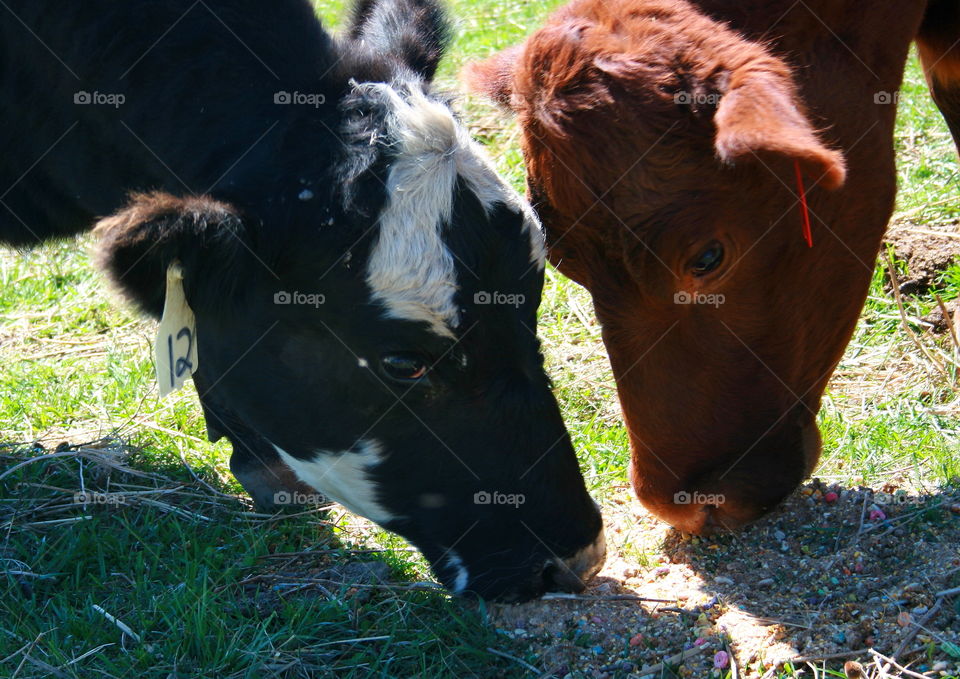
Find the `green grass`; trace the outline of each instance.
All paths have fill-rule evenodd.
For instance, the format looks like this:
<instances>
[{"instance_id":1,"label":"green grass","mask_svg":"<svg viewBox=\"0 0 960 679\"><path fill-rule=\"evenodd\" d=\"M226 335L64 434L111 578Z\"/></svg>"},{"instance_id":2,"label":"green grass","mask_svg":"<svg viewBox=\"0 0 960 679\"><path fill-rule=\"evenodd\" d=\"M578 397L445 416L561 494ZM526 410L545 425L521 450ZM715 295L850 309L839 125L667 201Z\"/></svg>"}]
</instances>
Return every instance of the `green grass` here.
<instances>
[{"instance_id":1,"label":"green grass","mask_svg":"<svg viewBox=\"0 0 960 679\"><path fill-rule=\"evenodd\" d=\"M206 492L193 477L224 493L242 492L227 470L228 445L209 443L192 386L164 401L158 399L151 358L153 324L141 319L112 295L86 254L89 240L48 245L26 253L0 252L0 442L36 442L51 452L58 445L118 436L136 449L129 457L60 457L29 464L0 481L0 571L29 570L36 576L0 575L0 676L48 677L45 667L24 660L27 655L70 677L206 677L523 676L520 665L486 651L502 642L485 622L485 610L431 591L334 588L328 593L277 591L255 578L284 562L268 555L314 549L317 555L296 563L296 570L327 569L349 561L382 561L400 582L429 580L427 565L399 539L353 517L313 513L292 518L253 515L242 502ZM919 351L905 331L882 271L878 270L856 335L827 394L820 417L826 450L820 474L851 483L877 483L901 469L920 485L936 485L960 474L957 450L958 409L956 371L946 359L942 371ZM550 371L591 492L602 502L626 483L628 448L609 368L586 292L549 270L541 326ZM900 186L897 214L923 226L957 220L957 163L945 127L930 101L916 62L911 60L897 130ZM526 35L559 0L460 0L450 3L457 20L454 46L439 75L441 88L456 91L455 73L468 58L482 57ZM487 104L470 98L458 104L507 177L520 189L524 172L513 125ZM84 484L126 492L168 490L120 507L64 507ZM936 302L929 296L904 299L914 332ZM960 265L943 273L938 291L946 301L960 297ZM657 562L649 545L618 544L622 553L644 567ZM125 638L93 605L119 618L143 639L138 645ZM921 336L925 349L950 355L949 339ZM339 22L344 4L324 2L321 11L327 22ZM120 459L143 478L108 465ZM68 523L32 525L67 518Z\"/></svg>"}]
</instances>

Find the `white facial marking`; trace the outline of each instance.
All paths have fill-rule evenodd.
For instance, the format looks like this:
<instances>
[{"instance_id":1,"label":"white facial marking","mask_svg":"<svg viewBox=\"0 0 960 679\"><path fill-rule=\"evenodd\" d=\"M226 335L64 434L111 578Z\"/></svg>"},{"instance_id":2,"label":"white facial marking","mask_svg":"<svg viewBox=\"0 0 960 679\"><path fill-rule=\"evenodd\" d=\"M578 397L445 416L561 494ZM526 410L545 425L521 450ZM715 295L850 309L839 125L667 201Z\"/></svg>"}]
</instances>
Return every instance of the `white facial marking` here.
<instances>
[{"instance_id":1,"label":"white facial marking","mask_svg":"<svg viewBox=\"0 0 960 679\"><path fill-rule=\"evenodd\" d=\"M449 550L446 562L446 566L456 572L452 588L453 593L458 594L462 593L466 588L469 582L469 574L467 569L464 565L458 553L452 550Z\"/></svg>"},{"instance_id":2,"label":"white facial marking","mask_svg":"<svg viewBox=\"0 0 960 679\"><path fill-rule=\"evenodd\" d=\"M457 177L461 177L488 212L497 204L503 204L524 217L524 227L530 235L531 262L542 268L545 260L545 246L539 223L529 206L497 175L483 150L455 120L447 107L428 98L417 83L408 84L409 94L402 94L390 85L367 83L357 87L383 100L392 108L387 123L389 137L398 148L397 156L390 168L387 181L388 202L379 219L380 231L368 262L367 281L374 299L385 307L390 317L428 323L434 333L451 338L460 320L454 297L458 289L457 272L453 256L443 240L443 231L450 223Z\"/></svg>"},{"instance_id":3,"label":"white facial marking","mask_svg":"<svg viewBox=\"0 0 960 679\"><path fill-rule=\"evenodd\" d=\"M312 461L296 458L274 444L274 446L281 458L294 472L298 479L352 511L381 525L399 517L393 515L379 503L376 485L369 478L368 472L382 461L382 448L375 439L366 439L357 444L355 449L343 451L317 451Z\"/></svg>"}]
</instances>

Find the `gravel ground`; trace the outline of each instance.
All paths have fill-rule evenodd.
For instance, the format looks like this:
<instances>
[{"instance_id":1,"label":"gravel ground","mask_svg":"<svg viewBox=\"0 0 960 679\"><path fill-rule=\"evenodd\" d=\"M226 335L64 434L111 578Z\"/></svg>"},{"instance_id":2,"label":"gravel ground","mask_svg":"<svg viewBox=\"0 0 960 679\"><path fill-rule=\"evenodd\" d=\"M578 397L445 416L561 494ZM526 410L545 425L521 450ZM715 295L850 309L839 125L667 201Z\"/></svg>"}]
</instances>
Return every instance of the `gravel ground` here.
<instances>
[{"instance_id":1,"label":"gravel ground","mask_svg":"<svg viewBox=\"0 0 960 679\"><path fill-rule=\"evenodd\" d=\"M805 660L841 673L845 661L857 660L874 668L870 647L928 677L950 677L960 675L960 594L937 594L960 586L960 491L955 487L918 494L890 485L878 489L830 487L815 479L801 488L779 510L740 533L701 538L681 535L645 513L627 491L606 507L610 556L604 569L579 600L543 600L521 605L490 606L491 619L517 656L542 670L545 677L721 677L735 665L739 677L773 676L785 660L803 668ZM618 553L617 543L630 544L642 533L650 553Z\"/></svg>"}]
</instances>

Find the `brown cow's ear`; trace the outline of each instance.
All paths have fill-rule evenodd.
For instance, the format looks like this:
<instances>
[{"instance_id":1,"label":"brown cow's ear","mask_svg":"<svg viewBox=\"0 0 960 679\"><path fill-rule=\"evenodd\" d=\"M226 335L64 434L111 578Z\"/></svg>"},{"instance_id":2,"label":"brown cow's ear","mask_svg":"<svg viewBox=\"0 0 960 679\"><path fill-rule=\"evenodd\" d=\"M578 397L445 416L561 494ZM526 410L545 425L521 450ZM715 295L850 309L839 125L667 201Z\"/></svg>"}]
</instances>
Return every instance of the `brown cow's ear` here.
<instances>
[{"instance_id":1,"label":"brown cow's ear","mask_svg":"<svg viewBox=\"0 0 960 679\"><path fill-rule=\"evenodd\" d=\"M524 45L518 45L499 52L483 61L469 63L461 70L460 77L469 92L486 96L503 108L511 108L511 100L513 89L514 68L524 49Z\"/></svg>"},{"instance_id":2,"label":"brown cow's ear","mask_svg":"<svg viewBox=\"0 0 960 679\"><path fill-rule=\"evenodd\" d=\"M205 278L217 278L237 255L240 248L243 228L242 221L233 207L205 196L181 198L157 191L149 194L133 194L127 207L96 224L95 235L99 238L97 258L101 266L124 294L149 314L159 317L163 310L167 267L175 261L182 263L188 283L194 273L201 272Z\"/></svg>"},{"instance_id":3,"label":"brown cow's ear","mask_svg":"<svg viewBox=\"0 0 960 679\"><path fill-rule=\"evenodd\" d=\"M846 169L842 153L828 148L821 143L808 119L800 110L796 90L785 66L776 62L767 64L748 64L732 74L729 88L722 97L714 119L716 128L715 148L720 159L726 163L733 164L780 157L798 161L806 176L831 190L839 188L845 181Z\"/></svg>"}]
</instances>

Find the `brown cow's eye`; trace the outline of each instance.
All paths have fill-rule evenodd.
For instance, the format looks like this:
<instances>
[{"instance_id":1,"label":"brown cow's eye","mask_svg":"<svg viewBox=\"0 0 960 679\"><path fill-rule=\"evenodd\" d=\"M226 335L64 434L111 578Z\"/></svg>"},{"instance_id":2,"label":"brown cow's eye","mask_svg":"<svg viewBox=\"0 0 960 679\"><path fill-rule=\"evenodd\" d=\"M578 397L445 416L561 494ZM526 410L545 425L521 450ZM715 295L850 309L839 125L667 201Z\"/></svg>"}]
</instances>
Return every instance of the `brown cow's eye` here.
<instances>
[{"instance_id":1,"label":"brown cow's eye","mask_svg":"<svg viewBox=\"0 0 960 679\"><path fill-rule=\"evenodd\" d=\"M694 276L703 276L719 267L723 260L724 252L722 245L718 243L713 243L696 257L691 263L691 269Z\"/></svg>"},{"instance_id":2,"label":"brown cow's eye","mask_svg":"<svg viewBox=\"0 0 960 679\"><path fill-rule=\"evenodd\" d=\"M410 353L385 354L381 359L384 372L387 376L394 380L407 382L416 381L424 377L428 373L428 368L425 360L416 354Z\"/></svg>"}]
</instances>

